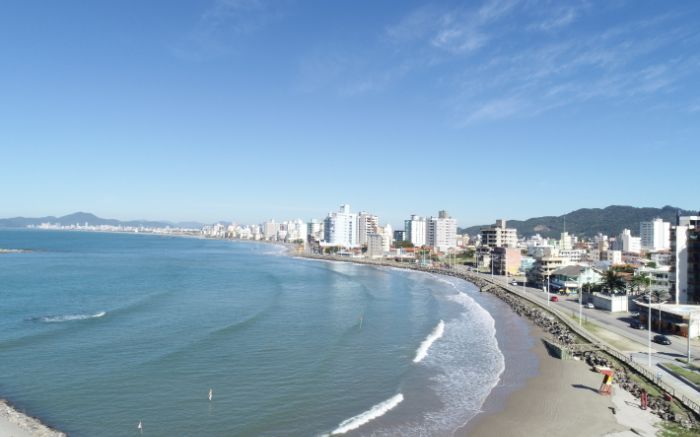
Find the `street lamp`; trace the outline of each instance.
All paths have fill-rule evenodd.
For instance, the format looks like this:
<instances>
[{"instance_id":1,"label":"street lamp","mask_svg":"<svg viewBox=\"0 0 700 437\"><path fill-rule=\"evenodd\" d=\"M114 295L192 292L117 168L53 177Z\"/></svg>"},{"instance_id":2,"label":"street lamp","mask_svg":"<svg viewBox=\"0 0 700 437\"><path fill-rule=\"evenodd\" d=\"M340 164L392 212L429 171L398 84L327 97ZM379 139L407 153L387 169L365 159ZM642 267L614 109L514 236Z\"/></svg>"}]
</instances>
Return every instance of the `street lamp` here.
<instances>
[{"instance_id":1,"label":"street lamp","mask_svg":"<svg viewBox=\"0 0 700 437\"><path fill-rule=\"evenodd\" d=\"M651 367L651 291L649 290L647 294L648 298L647 304L648 306L648 367Z\"/></svg>"},{"instance_id":2,"label":"street lamp","mask_svg":"<svg viewBox=\"0 0 700 437\"><path fill-rule=\"evenodd\" d=\"M550 276L548 273L547 278L547 304L549 307L550 303Z\"/></svg>"}]
</instances>

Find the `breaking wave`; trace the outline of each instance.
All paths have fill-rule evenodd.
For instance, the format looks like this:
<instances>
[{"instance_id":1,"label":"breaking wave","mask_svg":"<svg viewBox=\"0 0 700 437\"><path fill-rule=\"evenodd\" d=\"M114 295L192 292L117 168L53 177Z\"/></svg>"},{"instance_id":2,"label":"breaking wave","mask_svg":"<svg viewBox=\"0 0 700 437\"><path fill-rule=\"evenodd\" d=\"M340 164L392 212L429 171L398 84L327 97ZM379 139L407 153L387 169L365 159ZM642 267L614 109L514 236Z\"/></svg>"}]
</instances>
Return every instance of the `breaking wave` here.
<instances>
[{"instance_id":1,"label":"breaking wave","mask_svg":"<svg viewBox=\"0 0 700 437\"><path fill-rule=\"evenodd\" d=\"M58 323L70 321L83 320L97 318L101 318L107 314L104 310L94 314L81 314L69 315L47 316L41 317L34 319L34 320L46 323Z\"/></svg>"},{"instance_id":2,"label":"breaking wave","mask_svg":"<svg viewBox=\"0 0 700 437\"><path fill-rule=\"evenodd\" d=\"M382 416L394 408L404 400L403 394L399 393L391 398L373 406L368 410L342 422L331 434L332 435L344 434L358 428L374 419Z\"/></svg>"},{"instance_id":3,"label":"breaking wave","mask_svg":"<svg viewBox=\"0 0 700 437\"><path fill-rule=\"evenodd\" d=\"M444 329L445 325L442 319L434 329L428 336L421 344L417 350L415 358L413 360L414 363L419 363L428 355L428 351L432 344L437 340L442 337L444 333Z\"/></svg>"}]
</instances>

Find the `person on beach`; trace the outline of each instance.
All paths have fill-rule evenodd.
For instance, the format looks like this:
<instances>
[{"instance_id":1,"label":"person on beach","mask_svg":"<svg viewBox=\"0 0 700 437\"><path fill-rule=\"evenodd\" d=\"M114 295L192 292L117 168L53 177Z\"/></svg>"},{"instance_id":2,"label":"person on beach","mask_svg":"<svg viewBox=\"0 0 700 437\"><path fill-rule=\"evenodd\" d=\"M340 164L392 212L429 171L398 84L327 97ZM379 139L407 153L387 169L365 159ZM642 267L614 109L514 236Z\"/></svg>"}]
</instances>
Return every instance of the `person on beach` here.
<instances>
[{"instance_id":1,"label":"person on beach","mask_svg":"<svg viewBox=\"0 0 700 437\"><path fill-rule=\"evenodd\" d=\"M642 389L640 394L641 408L642 410L646 410L647 409L648 401L648 394L645 389Z\"/></svg>"}]
</instances>

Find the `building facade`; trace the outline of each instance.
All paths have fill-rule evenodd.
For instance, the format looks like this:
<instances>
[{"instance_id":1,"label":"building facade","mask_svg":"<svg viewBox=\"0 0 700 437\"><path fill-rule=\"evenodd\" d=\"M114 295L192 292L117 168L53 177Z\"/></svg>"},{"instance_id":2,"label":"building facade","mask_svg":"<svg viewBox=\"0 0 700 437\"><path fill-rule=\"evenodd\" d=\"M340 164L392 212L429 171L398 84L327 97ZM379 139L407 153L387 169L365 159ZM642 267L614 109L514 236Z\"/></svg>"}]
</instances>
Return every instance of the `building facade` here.
<instances>
[{"instance_id":1,"label":"building facade","mask_svg":"<svg viewBox=\"0 0 700 437\"><path fill-rule=\"evenodd\" d=\"M670 223L664 221L660 218L653 219L655 220L640 223L640 236L642 249L650 251L657 251L668 250L670 247Z\"/></svg>"},{"instance_id":2,"label":"building facade","mask_svg":"<svg viewBox=\"0 0 700 437\"><path fill-rule=\"evenodd\" d=\"M346 248L353 248L358 247L357 214L350 213L350 205L345 204L340 207L339 211L329 213L324 222L324 245L331 246L340 246Z\"/></svg>"},{"instance_id":3,"label":"building facade","mask_svg":"<svg viewBox=\"0 0 700 437\"><path fill-rule=\"evenodd\" d=\"M405 221L405 241L411 242L414 246L419 247L426 245L426 233L427 229L426 218L412 214L410 219Z\"/></svg>"},{"instance_id":4,"label":"building facade","mask_svg":"<svg viewBox=\"0 0 700 437\"><path fill-rule=\"evenodd\" d=\"M426 245L430 246L441 252L447 252L448 250L456 247L456 228L457 230L456 220L450 217L446 211L440 211L438 217L430 217L426 223Z\"/></svg>"},{"instance_id":5,"label":"building facade","mask_svg":"<svg viewBox=\"0 0 700 437\"><path fill-rule=\"evenodd\" d=\"M481 229L481 244L492 248L499 247L517 247L517 230L513 228L507 228L507 224L506 220L501 219L496 221L495 226L484 228Z\"/></svg>"},{"instance_id":6,"label":"building facade","mask_svg":"<svg viewBox=\"0 0 700 437\"><path fill-rule=\"evenodd\" d=\"M358 223L357 227L358 231L358 244L361 246L368 244L368 236L371 234L376 234L378 230L379 223L379 219L376 215L370 214L362 210L358 215Z\"/></svg>"}]
</instances>

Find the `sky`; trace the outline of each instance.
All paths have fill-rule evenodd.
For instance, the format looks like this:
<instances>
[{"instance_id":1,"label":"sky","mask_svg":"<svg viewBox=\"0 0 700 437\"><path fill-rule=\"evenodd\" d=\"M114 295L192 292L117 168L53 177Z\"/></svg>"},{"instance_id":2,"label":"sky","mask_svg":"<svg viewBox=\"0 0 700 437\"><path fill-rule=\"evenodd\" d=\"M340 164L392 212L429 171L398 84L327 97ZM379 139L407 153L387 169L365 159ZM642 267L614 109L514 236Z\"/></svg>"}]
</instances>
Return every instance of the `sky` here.
<instances>
[{"instance_id":1,"label":"sky","mask_svg":"<svg viewBox=\"0 0 700 437\"><path fill-rule=\"evenodd\" d=\"M255 222L267 219L321 218L345 202L355 211L368 210L397 228L410 214L433 215L444 208L464 226L568 212L579 208L615 205L700 208L697 156L700 139L700 2L504 0L420 2L416 1L238 0L122 1L118 2L7 0L0 17L0 217L62 215L85 210L107 218Z\"/></svg>"}]
</instances>

